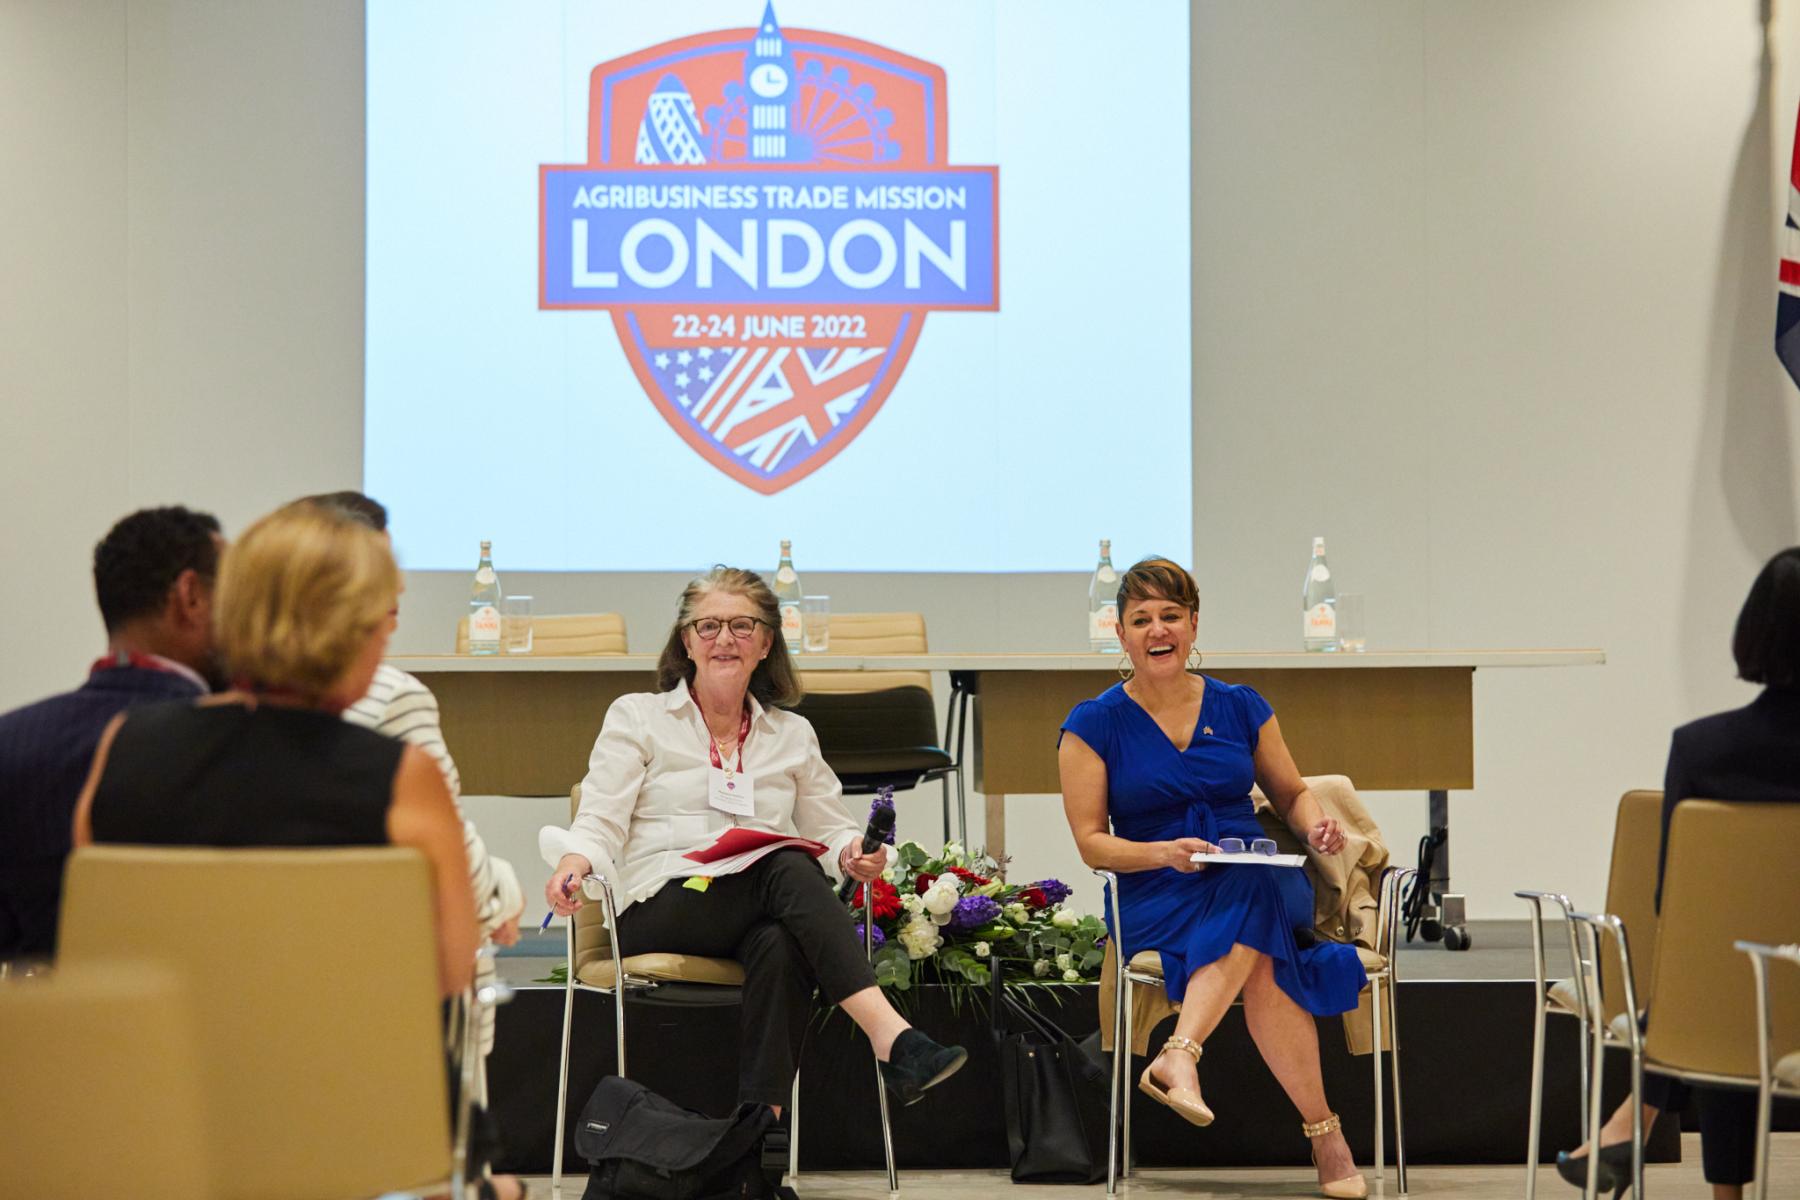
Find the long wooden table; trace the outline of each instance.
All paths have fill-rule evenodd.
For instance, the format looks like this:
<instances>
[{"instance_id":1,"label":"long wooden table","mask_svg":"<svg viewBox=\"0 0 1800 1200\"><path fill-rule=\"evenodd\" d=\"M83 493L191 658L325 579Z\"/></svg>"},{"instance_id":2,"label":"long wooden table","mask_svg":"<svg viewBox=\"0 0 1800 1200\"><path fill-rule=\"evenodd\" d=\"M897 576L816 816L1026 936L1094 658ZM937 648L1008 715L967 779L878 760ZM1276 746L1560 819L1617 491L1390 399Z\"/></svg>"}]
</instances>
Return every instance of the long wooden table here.
<instances>
[{"instance_id":1,"label":"long wooden table","mask_svg":"<svg viewBox=\"0 0 1800 1200\"><path fill-rule=\"evenodd\" d=\"M1434 818L1448 791L1474 786L1473 676L1477 669L1600 665L1602 650L1392 651L1358 654L1219 652L1204 654L1203 671L1226 682L1251 684L1273 704L1296 762L1306 774L1342 773L1364 790L1421 790L1432 794ZM433 656L395 657L392 664L422 677L440 699L445 734L470 794L559 795L579 781L607 706L619 695L654 689L655 657L635 654L573 658ZM1091 654L930 654L894 655L802 655L804 671L938 671L949 672L958 690L973 698L973 780L987 799L986 848L1004 854L1006 794L1060 794L1056 763L1057 730L1072 706L1117 682L1116 656Z\"/></svg>"}]
</instances>

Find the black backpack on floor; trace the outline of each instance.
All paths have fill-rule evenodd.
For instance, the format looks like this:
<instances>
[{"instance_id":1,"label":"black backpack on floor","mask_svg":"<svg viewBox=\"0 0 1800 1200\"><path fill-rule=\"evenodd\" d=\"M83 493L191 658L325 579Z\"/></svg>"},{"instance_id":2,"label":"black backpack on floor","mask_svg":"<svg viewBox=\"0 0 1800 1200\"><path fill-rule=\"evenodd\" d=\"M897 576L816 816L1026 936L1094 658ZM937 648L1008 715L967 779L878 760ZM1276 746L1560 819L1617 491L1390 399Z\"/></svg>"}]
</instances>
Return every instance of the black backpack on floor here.
<instances>
[{"instance_id":1,"label":"black backpack on floor","mask_svg":"<svg viewBox=\"0 0 1800 1200\"><path fill-rule=\"evenodd\" d=\"M764 1137L776 1121L767 1106L744 1104L729 1118L711 1118L679 1106L631 1080L609 1075L601 1080L582 1111L576 1131L576 1149L591 1165L589 1183L582 1200L773 1200L787 1190L765 1176L760 1151Z\"/></svg>"}]
</instances>

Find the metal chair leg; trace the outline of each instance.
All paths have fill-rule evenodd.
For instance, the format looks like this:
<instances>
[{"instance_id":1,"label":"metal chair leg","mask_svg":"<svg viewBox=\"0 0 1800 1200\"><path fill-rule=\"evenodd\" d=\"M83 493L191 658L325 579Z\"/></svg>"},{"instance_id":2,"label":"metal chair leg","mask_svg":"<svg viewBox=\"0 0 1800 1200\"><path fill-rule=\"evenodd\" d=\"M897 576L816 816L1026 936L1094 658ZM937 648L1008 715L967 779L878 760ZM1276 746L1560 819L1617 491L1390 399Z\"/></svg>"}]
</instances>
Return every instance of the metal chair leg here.
<instances>
[{"instance_id":1,"label":"metal chair leg","mask_svg":"<svg viewBox=\"0 0 1800 1200\"><path fill-rule=\"evenodd\" d=\"M888 1184L890 1195L898 1192L898 1180L892 1141L887 1090L880 1069L880 1060L872 1053L875 1070L875 1084L878 1103ZM863 890L864 904L865 954L872 960L874 951L873 934L875 922L873 886L865 886Z\"/></svg>"},{"instance_id":2,"label":"metal chair leg","mask_svg":"<svg viewBox=\"0 0 1800 1200\"><path fill-rule=\"evenodd\" d=\"M1385 1178L1385 1145L1383 1056L1386 1039L1382 1013L1381 995L1383 979L1379 976L1370 980L1372 1023L1371 1057L1373 1070L1373 1094L1374 1126L1372 1160L1376 1182L1383 1182Z\"/></svg>"},{"instance_id":3,"label":"metal chair leg","mask_svg":"<svg viewBox=\"0 0 1800 1200\"><path fill-rule=\"evenodd\" d=\"M1542 916L1539 904L1531 900L1532 945L1534 961L1534 1016L1528 1130L1528 1144L1524 1200L1534 1200L1541 1147L1541 1123L1546 1027L1546 969L1542 936Z\"/></svg>"},{"instance_id":4,"label":"metal chair leg","mask_svg":"<svg viewBox=\"0 0 1800 1200\"><path fill-rule=\"evenodd\" d=\"M1588 962L1583 963L1581 983L1584 995L1591 998L1586 1005L1592 1024L1586 1034L1591 1057L1587 1078L1588 1088L1587 1120L1588 1168L1583 1192L1585 1200L1597 1200L1600 1135L1602 1120L1602 1093L1604 1041L1599 1023L1603 1020L1598 1004L1598 988L1590 985L1589 972L1597 973L1597 952L1594 929L1584 924L1583 932L1591 953Z\"/></svg>"},{"instance_id":5,"label":"metal chair leg","mask_svg":"<svg viewBox=\"0 0 1800 1200\"><path fill-rule=\"evenodd\" d=\"M790 1183L798 1181L800 1175L799 1158L799 1145L800 1125L799 1121L800 1103L800 1078L797 1070L793 1084L788 1114L789 1120L789 1155L788 1174Z\"/></svg>"},{"instance_id":6,"label":"metal chair leg","mask_svg":"<svg viewBox=\"0 0 1800 1200\"><path fill-rule=\"evenodd\" d=\"M1115 1053L1123 1056L1125 1064L1125 1078L1121 1089L1122 1111L1122 1134L1121 1177L1129 1180L1132 1169L1132 1132L1133 1108L1130 1081L1131 1068L1135 1065L1131 1059L1135 1037L1134 1024L1134 1014L1129 977L1123 977L1118 992L1124 1011L1124 1042L1116 1048Z\"/></svg>"},{"instance_id":7,"label":"metal chair leg","mask_svg":"<svg viewBox=\"0 0 1800 1200\"><path fill-rule=\"evenodd\" d=\"M562 1031L559 1074L556 1098L556 1118L553 1157L552 1200L560 1200L561 1192L568 1081L575 983L574 972L574 936L572 920L568 925L568 955L567 960L568 976L565 983L565 1008Z\"/></svg>"},{"instance_id":8,"label":"metal chair leg","mask_svg":"<svg viewBox=\"0 0 1800 1200\"><path fill-rule=\"evenodd\" d=\"M1395 1155L1398 1190L1401 1196L1408 1194L1408 1183L1404 1128L1404 1112L1401 1085L1399 1030L1400 1024L1397 1005L1398 977L1390 963L1387 1003L1387 1031L1389 1035L1389 1071L1391 1079L1393 1120L1395 1135Z\"/></svg>"}]
</instances>

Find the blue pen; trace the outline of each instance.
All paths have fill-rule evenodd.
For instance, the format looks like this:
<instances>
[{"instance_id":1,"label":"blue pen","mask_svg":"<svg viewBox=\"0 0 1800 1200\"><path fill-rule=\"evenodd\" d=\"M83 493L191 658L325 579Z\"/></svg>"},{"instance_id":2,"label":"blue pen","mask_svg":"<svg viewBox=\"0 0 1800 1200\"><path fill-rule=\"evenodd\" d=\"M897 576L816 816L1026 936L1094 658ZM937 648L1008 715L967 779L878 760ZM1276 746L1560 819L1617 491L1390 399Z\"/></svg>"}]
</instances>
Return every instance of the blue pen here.
<instances>
[{"instance_id":1,"label":"blue pen","mask_svg":"<svg viewBox=\"0 0 1800 1200\"><path fill-rule=\"evenodd\" d=\"M572 894L575 877L572 873L566 877L563 888L565 899ZM540 927L540 932L546 931L555 914L555 910L551 909L546 915Z\"/></svg>"}]
</instances>

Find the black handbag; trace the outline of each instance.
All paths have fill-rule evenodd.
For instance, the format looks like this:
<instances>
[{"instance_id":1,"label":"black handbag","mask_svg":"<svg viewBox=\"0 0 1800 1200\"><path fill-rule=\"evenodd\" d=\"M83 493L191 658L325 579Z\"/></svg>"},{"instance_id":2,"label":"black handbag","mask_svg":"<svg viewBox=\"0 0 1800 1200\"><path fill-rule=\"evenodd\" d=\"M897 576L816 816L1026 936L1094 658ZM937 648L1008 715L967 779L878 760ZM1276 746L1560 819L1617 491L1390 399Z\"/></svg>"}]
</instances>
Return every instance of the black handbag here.
<instances>
[{"instance_id":1,"label":"black handbag","mask_svg":"<svg viewBox=\"0 0 1800 1200\"><path fill-rule=\"evenodd\" d=\"M991 964L993 979L992 1024L1000 1065L1011 1174L1013 1182L1093 1184L1106 1178L1109 1077L1104 1067L1090 1058L1070 1036L1032 1008L1007 994L997 962Z\"/></svg>"},{"instance_id":2,"label":"black handbag","mask_svg":"<svg viewBox=\"0 0 1800 1200\"><path fill-rule=\"evenodd\" d=\"M589 1183L582 1200L765 1200L793 1193L766 1178L761 1162L760 1146L775 1117L767 1106L742 1104L731 1118L715 1119L684 1108L628 1079L604 1076L584 1107L576 1131L576 1149L591 1165Z\"/></svg>"}]
</instances>

